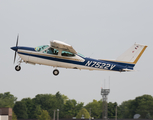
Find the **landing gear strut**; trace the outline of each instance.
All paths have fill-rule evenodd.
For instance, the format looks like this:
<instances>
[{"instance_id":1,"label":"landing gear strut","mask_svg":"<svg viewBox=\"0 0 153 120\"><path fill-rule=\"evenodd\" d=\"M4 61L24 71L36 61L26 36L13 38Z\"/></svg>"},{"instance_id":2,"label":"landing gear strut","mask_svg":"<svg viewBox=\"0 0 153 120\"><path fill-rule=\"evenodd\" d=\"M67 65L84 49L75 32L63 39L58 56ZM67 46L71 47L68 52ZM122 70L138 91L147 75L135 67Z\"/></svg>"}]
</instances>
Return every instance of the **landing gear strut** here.
<instances>
[{"instance_id":1,"label":"landing gear strut","mask_svg":"<svg viewBox=\"0 0 153 120\"><path fill-rule=\"evenodd\" d=\"M21 69L21 66L20 66L22 62L23 62L21 58L20 59L18 62L18 64L19 65L15 66L15 70L18 71L22 70Z\"/></svg>"},{"instance_id":2,"label":"landing gear strut","mask_svg":"<svg viewBox=\"0 0 153 120\"><path fill-rule=\"evenodd\" d=\"M54 69L56 70L53 70L53 73L56 77L59 73L59 70L58 69Z\"/></svg>"}]
</instances>

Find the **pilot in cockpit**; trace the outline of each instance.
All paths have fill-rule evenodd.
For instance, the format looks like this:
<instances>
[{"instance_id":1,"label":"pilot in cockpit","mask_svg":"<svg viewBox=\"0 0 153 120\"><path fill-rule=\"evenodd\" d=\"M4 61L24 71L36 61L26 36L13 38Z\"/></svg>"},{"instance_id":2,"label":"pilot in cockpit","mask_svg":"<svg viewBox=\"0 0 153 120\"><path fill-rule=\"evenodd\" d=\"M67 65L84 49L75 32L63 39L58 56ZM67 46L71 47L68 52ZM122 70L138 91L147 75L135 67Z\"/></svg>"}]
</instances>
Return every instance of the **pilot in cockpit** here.
<instances>
[{"instance_id":1,"label":"pilot in cockpit","mask_svg":"<svg viewBox=\"0 0 153 120\"><path fill-rule=\"evenodd\" d=\"M53 54L54 53L54 49L53 48L49 48L47 52L49 54Z\"/></svg>"}]
</instances>

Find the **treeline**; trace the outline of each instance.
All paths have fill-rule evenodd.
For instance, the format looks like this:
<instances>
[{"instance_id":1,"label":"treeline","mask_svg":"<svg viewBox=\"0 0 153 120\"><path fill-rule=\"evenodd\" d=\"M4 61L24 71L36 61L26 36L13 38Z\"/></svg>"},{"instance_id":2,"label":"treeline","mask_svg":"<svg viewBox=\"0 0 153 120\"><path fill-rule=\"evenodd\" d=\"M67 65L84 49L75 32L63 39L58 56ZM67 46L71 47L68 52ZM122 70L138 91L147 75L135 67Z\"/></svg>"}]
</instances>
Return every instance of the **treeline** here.
<instances>
[{"instance_id":1,"label":"treeline","mask_svg":"<svg viewBox=\"0 0 153 120\"><path fill-rule=\"evenodd\" d=\"M98 119L98 118L102 118L102 100L96 101L98 100L94 100L86 105L85 106L83 102L78 103L75 99L68 99L68 97L58 92L54 95L50 94L39 94L35 96L35 98L24 98L20 101L17 101L17 97L16 97L8 92L4 93L0 93L0 107L10 107L13 109L14 113L13 112L14 120L15 120L17 116L18 119L31 119L48 120L53 119L54 115L54 111L56 111L56 117L57 115L57 109L59 109L59 118L70 118L74 117L81 118L82 114L83 114L85 118L89 118L91 113L91 117ZM115 110L116 106L117 106L117 114L118 118L123 119L132 118L136 114L141 114L140 118L147 118L149 119L153 118L153 97L150 95L142 95L144 96L137 97L133 100L124 101L121 105L117 105L118 104L115 102L116 103L109 102L108 105L108 118L115 118Z\"/></svg>"}]
</instances>

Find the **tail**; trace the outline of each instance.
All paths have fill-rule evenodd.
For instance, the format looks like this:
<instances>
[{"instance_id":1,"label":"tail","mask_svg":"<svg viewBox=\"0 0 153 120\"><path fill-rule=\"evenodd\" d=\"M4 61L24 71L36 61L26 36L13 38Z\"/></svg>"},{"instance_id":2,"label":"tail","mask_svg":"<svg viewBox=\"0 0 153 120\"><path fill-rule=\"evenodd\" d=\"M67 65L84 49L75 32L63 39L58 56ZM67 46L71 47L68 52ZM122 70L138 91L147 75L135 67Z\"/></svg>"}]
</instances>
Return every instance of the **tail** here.
<instances>
[{"instance_id":1,"label":"tail","mask_svg":"<svg viewBox=\"0 0 153 120\"><path fill-rule=\"evenodd\" d=\"M135 44L124 53L115 60L119 61L128 62L129 63L136 64L145 50L147 47L146 45Z\"/></svg>"}]
</instances>

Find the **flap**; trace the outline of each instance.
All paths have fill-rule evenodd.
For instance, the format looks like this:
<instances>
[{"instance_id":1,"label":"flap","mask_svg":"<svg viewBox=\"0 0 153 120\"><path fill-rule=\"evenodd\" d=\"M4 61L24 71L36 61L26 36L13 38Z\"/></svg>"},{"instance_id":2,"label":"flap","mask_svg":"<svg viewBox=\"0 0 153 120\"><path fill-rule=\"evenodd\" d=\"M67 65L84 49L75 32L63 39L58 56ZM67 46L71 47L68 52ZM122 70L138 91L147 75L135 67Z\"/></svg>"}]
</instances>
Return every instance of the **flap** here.
<instances>
[{"instance_id":1,"label":"flap","mask_svg":"<svg viewBox=\"0 0 153 120\"><path fill-rule=\"evenodd\" d=\"M72 46L63 42L56 40L54 40L50 42L51 46L51 47L55 48L59 48L67 51L75 54L77 53L73 48Z\"/></svg>"}]
</instances>

